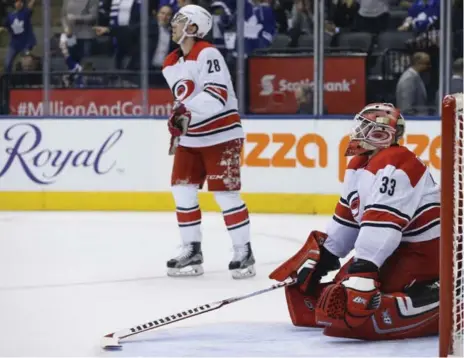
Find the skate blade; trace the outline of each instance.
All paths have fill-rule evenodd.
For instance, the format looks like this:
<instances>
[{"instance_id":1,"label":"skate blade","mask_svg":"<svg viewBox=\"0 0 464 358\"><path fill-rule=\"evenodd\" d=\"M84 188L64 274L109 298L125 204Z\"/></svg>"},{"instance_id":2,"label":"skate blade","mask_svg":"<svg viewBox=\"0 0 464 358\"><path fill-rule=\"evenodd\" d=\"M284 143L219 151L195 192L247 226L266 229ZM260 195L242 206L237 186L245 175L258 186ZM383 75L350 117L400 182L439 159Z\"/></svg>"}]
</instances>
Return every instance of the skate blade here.
<instances>
[{"instance_id":1,"label":"skate blade","mask_svg":"<svg viewBox=\"0 0 464 358\"><path fill-rule=\"evenodd\" d=\"M231 270L231 272L233 279L244 279L252 277L256 275L255 267L252 265L248 267L243 269L239 269Z\"/></svg>"},{"instance_id":2,"label":"skate blade","mask_svg":"<svg viewBox=\"0 0 464 358\"><path fill-rule=\"evenodd\" d=\"M199 276L203 274L204 272L202 265L191 265L183 268L168 268L167 275L170 277L182 277Z\"/></svg>"}]
</instances>

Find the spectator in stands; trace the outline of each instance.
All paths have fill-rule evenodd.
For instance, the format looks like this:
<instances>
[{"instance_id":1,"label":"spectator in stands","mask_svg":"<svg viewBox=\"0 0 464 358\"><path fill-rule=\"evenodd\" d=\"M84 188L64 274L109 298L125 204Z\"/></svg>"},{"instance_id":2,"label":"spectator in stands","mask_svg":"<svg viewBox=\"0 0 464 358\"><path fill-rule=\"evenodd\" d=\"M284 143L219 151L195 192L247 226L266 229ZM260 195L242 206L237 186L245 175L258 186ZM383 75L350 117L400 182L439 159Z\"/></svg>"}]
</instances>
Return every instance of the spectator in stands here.
<instances>
[{"instance_id":1,"label":"spectator in stands","mask_svg":"<svg viewBox=\"0 0 464 358\"><path fill-rule=\"evenodd\" d=\"M246 55L251 54L255 49L266 48L272 43L276 30L276 24L273 9L270 5L270 0L245 0L245 22L244 26L245 44L245 51ZM231 56L227 57L236 57L236 33L232 31L224 34L225 47L230 51ZM230 10L235 14L235 1L232 0L228 2ZM233 25L236 21L235 15L231 22Z\"/></svg>"},{"instance_id":2,"label":"spectator in stands","mask_svg":"<svg viewBox=\"0 0 464 358\"><path fill-rule=\"evenodd\" d=\"M164 6L170 6L174 14L182 7L189 4L196 4L202 6L204 6L204 4L196 3L199 1L193 0L160 0L159 3L159 8L163 7Z\"/></svg>"},{"instance_id":3,"label":"spectator in stands","mask_svg":"<svg viewBox=\"0 0 464 358\"><path fill-rule=\"evenodd\" d=\"M156 19L152 19L154 23L150 26L149 45L151 47L150 70L154 71L150 76L150 84L164 84L165 81L161 73L162 68L165 57L177 46L171 41L170 23L173 12L170 6L165 5L160 8L156 15Z\"/></svg>"},{"instance_id":4,"label":"spectator in stands","mask_svg":"<svg viewBox=\"0 0 464 358\"><path fill-rule=\"evenodd\" d=\"M79 74L82 70L80 63L82 59L82 48L78 44L78 40L76 36L71 29L70 25L64 24L64 32L61 34L59 44L60 49L70 73L70 74L65 77L71 82L71 78L75 84L78 84L80 79L81 78Z\"/></svg>"},{"instance_id":5,"label":"spectator in stands","mask_svg":"<svg viewBox=\"0 0 464 358\"><path fill-rule=\"evenodd\" d=\"M95 33L92 28L97 24L98 12L98 0L63 0L62 11L62 16L61 20L63 28L73 29L73 34L77 40L76 46L83 57L87 57L91 55L92 50L93 40L95 37Z\"/></svg>"},{"instance_id":6,"label":"spectator in stands","mask_svg":"<svg viewBox=\"0 0 464 358\"><path fill-rule=\"evenodd\" d=\"M413 31L418 34L426 32L433 25L437 22L439 18L440 4L440 0L415 0L412 4L408 11L408 15L404 21L404 23L397 29L400 31Z\"/></svg>"},{"instance_id":7,"label":"spectator in stands","mask_svg":"<svg viewBox=\"0 0 464 358\"><path fill-rule=\"evenodd\" d=\"M113 0L106 6L111 6L109 26L98 26L94 27L97 36L108 35L112 37L115 45L115 68L122 70L135 70L140 68L140 20L141 0ZM109 9L100 9L105 12L109 12Z\"/></svg>"},{"instance_id":8,"label":"spectator in stands","mask_svg":"<svg viewBox=\"0 0 464 358\"><path fill-rule=\"evenodd\" d=\"M276 24L277 32L287 34L289 29L291 26L291 17L292 9L294 5L294 0L274 0L273 6L274 14L276 20Z\"/></svg>"},{"instance_id":9,"label":"spectator in stands","mask_svg":"<svg viewBox=\"0 0 464 358\"><path fill-rule=\"evenodd\" d=\"M15 67L15 74L12 78L11 85L17 88L23 87L24 88L37 87L42 85L42 73L40 72L42 69L42 63L40 58L31 54L26 54L21 56Z\"/></svg>"},{"instance_id":10,"label":"spectator in stands","mask_svg":"<svg viewBox=\"0 0 464 358\"><path fill-rule=\"evenodd\" d=\"M178 1L176 0L160 0L159 3L159 9L163 8L161 7L168 6L172 8L173 13L176 13L179 9Z\"/></svg>"},{"instance_id":11,"label":"spectator in stands","mask_svg":"<svg viewBox=\"0 0 464 358\"><path fill-rule=\"evenodd\" d=\"M226 55L225 36L225 32L234 32L235 30L234 16L233 11L230 7L229 1L223 1L219 0L217 1L213 1L211 5L211 10L213 22L212 31L212 41L215 46L222 52L224 56Z\"/></svg>"},{"instance_id":12,"label":"spectator in stands","mask_svg":"<svg viewBox=\"0 0 464 358\"><path fill-rule=\"evenodd\" d=\"M359 8L358 13L355 20L355 31L368 32L375 34L385 31L388 27L388 22L390 19L390 12L389 0L358 0L359 4Z\"/></svg>"},{"instance_id":13,"label":"spectator in stands","mask_svg":"<svg viewBox=\"0 0 464 358\"><path fill-rule=\"evenodd\" d=\"M244 27L245 37L245 50L246 54L251 54L254 50L267 47L272 43L276 30L276 24L273 10L268 0L258 0L254 3L250 0L246 0L245 5L245 23Z\"/></svg>"},{"instance_id":14,"label":"spectator in stands","mask_svg":"<svg viewBox=\"0 0 464 358\"><path fill-rule=\"evenodd\" d=\"M452 67L452 71L453 73L450 85L450 90L451 94L455 93L459 93L463 92L463 80L464 82L463 76L464 72L463 67L463 58L458 58L460 59L455 60Z\"/></svg>"},{"instance_id":15,"label":"spectator in stands","mask_svg":"<svg viewBox=\"0 0 464 358\"><path fill-rule=\"evenodd\" d=\"M108 85L101 76L92 74L95 70L91 62L84 62L82 65L82 72L71 73L62 77L62 85L67 88L71 87L86 88L102 88Z\"/></svg>"},{"instance_id":16,"label":"spectator in stands","mask_svg":"<svg viewBox=\"0 0 464 358\"><path fill-rule=\"evenodd\" d=\"M26 5L24 0L16 0L14 4L15 11L8 13L3 25L5 27L0 27L0 32L7 31L10 33L10 41L8 51L5 60L5 72L11 72L12 66L16 57L21 53L28 54L36 45L36 39L31 22L32 12L35 0L30 0Z\"/></svg>"},{"instance_id":17,"label":"spectator in stands","mask_svg":"<svg viewBox=\"0 0 464 358\"><path fill-rule=\"evenodd\" d=\"M112 0L99 0L98 11L97 26L109 26L110 19L111 5Z\"/></svg>"},{"instance_id":18,"label":"spectator in stands","mask_svg":"<svg viewBox=\"0 0 464 358\"><path fill-rule=\"evenodd\" d=\"M292 8L291 19L291 25L292 31L298 33L298 35L303 34L309 34L313 33L313 0L295 0L294 4Z\"/></svg>"},{"instance_id":19,"label":"spectator in stands","mask_svg":"<svg viewBox=\"0 0 464 358\"><path fill-rule=\"evenodd\" d=\"M333 25L337 29L336 33L337 32L344 29L349 30L354 28L355 20L357 16L360 7L358 2L353 0L338 0L335 5L331 9L331 13L329 17L331 21L329 22L329 26Z\"/></svg>"},{"instance_id":20,"label":"spectator in stands","mask_svg":"<svg viewBox=\"0 0 464 358\"><path fill-rule=\"evenodd\" d=\"M307 85L301 85L296 88L295 93L295 98L297 102L298 108L297 114L308 114L312 115L314 112L314 92L311 86ZM328 114L328 110L325 104L324 106L323 111L324 114Z\"/></svg>"},{"instance_id":21,"label":"spectator in stands","mask_svg":"<svg viewBox=\"0 0 464 358\"><path fill-rule=\"evenodd\" d=\"M423 52L416 52L413 56L411 65L401 76L397 84L396 91L396 106L400 109L402 113L412 115L428 115L427 106L427 93L426 86L421 76L422 75L430 70L430 59L429 55Z\"/></svg>"}]
</instances>

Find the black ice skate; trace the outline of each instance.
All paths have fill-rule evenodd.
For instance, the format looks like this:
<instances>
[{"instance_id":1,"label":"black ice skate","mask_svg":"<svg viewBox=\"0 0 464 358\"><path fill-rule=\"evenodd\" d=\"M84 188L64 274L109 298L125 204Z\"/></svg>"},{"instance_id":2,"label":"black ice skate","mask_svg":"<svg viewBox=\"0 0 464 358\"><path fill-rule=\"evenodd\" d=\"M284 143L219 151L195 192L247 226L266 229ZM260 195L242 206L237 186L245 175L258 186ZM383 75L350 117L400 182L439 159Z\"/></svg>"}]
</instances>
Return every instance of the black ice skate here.
<instances>
[{"instance_id":1,"label":"black ice skate","mask_svg":"<svg viewBox=\"0 0 464 358\"><path fill-rule=\"evenodd\" d=\"M181 251L179 255L172 259L167 262L168 272L167 271L168 276L175 277L198 276L203 274L204 272L202 265L203 261L203 255L201 249L201 242L193 242L191 243L182 245Z\"/></svg>"},{"instance_id":2,"label":"black ice skate","mask_svg":"<svg viewBox=\"0 0 464 358\"><path fill-rule=\"evenodd\" d=\"M234 246L234 255L231 262L229 264L229 269L234 279L242 279L255 276L256 272L254 267L255 261L253 253L251 247L250 243L245 244L247 245L241 246Z\"/></svg>"}]
</instances>

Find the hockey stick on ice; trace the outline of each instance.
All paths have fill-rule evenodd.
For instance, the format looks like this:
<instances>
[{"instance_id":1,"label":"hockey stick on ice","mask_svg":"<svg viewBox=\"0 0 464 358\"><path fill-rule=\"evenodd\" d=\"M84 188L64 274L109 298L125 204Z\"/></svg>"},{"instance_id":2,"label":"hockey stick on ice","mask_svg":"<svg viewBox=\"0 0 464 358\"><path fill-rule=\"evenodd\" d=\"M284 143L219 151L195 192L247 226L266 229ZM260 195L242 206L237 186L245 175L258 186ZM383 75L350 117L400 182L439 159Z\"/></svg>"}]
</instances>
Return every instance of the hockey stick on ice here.
<instances>
[{"instance_id":1,"label":"hockey stick on ice","mask_svg":"<svg viewBox=\"0 0 464 358\"><path fill-rule=\"evenodd\" d=\"M178 312L172 315L157 319L144 324L138 325L131 328L124 329L106 335L102 338L101 343L102 348L107 349L117 349L121 348L120 340L138 334L186 319L209 312L216 310L228 304L233 303L287 286L294 284L297 280L290 278L282 282L273 285L267 288L263 289L247 294L226 299L216 302L199 306L194 308Z\"/></svg>"}]
</instances>

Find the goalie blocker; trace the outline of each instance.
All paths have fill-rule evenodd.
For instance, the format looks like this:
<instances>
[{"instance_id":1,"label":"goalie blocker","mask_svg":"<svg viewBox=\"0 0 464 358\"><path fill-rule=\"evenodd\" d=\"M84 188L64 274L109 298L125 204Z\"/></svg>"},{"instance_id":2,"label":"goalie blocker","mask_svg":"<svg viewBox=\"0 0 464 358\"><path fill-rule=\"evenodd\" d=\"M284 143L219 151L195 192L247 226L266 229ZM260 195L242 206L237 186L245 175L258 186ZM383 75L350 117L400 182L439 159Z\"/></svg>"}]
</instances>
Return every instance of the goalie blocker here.
<instances>
[{"instance_id":1,"label":"goalie blocker","mask_svg":"<svg viewBox=\"0 0 464 358\"><path fill-rule=\"evenodd\" d=\"M389 104L375 104L367 105L355 118L355 124L346 154L355 156L350 162L346 172L342 194L326 233L314 231L310 234L304 246L292 257L271 273L270 278L281 281L291 277L297 278L297 284L286 288L286 299L293 324L297 326L324 327L323 334L330 336L371 340L381 340L411 338L438 334L439 282L440 191L427 168L412 152L398 144L404 133L405 126L404 119L396 108ZM356 255L340 269L332 282L321 284L321 279L329 272L340 268L339 259L348 255L354 249Z\"/></svg>"}]
</instances>

